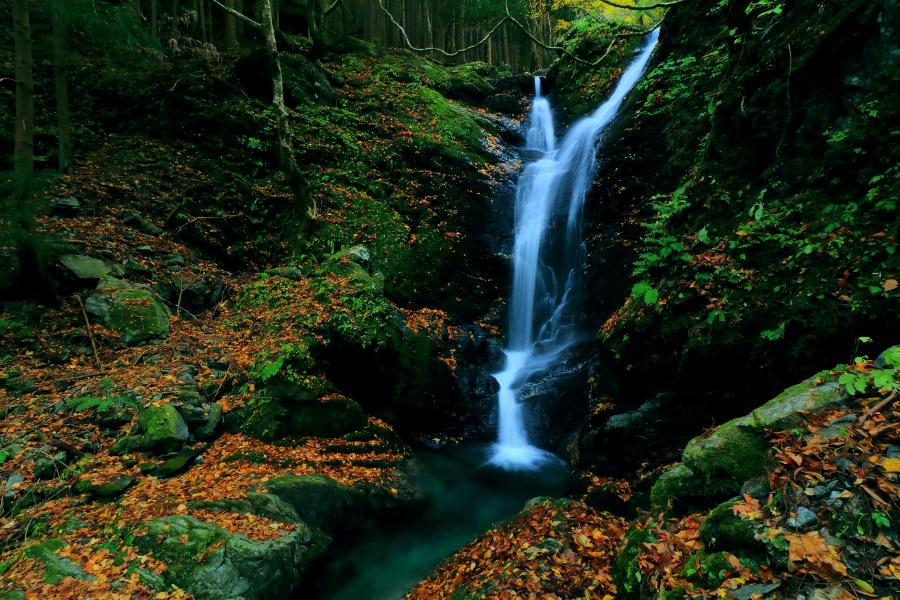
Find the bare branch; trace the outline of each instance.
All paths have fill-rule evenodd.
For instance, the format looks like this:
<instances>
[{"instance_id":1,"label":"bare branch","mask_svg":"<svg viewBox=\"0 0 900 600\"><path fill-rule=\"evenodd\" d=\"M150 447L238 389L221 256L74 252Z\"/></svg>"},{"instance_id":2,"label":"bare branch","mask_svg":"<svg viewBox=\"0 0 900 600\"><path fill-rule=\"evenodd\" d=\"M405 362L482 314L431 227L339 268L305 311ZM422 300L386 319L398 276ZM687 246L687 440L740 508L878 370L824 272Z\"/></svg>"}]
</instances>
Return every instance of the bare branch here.
<instances>
[{"instance_id":1,"label":"bare branch","mask_svg":"<svg viewBox=\"0 0 900 600\"><path fill-rule=\"evenodd\" d=\"M212 0L213 3L226 12L255 28L260 29L262 28L262 24L248 17L242 13L221 3L219 0Z\"/></svg>"},{"instance_id":2,"label":"bare branch","mask_svg":"<svg viewBox=\"0 0 900 600\"><path fill-rule=\"evenodd\" d=\"M622 38L634 36L643 36L660 26L662 19L645 31L620 33L615 36L604 54L598 59L594 61L588 61L574 54L564 47L549 44L536 37L530 30L510 13L507 1L506 5L506 16L502 17L481 39L468 46L451 51L436 47L418 47L412 44L404 27L385 6L383 0L377 0L380 8L400 33L405 45L410 49L416 52L435 52L447 57L454 57L477 48L489 42L494 33L507 23L511 24L522 31L529 39L537 45L547 50L561 53L582 64L593 67L598 66L609 54L616 43ZM679 0L670 4L676 4L685 0Z\"/></svg>"},{"instance_id":3,"label":"bare branch","mask_svg":"<svg viewBox=\"0 0 900 600\"><path fill-rule=\"evenodd\" d=\"M630 5L618 3L613 0L598 0L599 2L617 8L628 10L642 11L653 10L661 8L668 8L685 2L687 0L675 0L659 2L647 5Z\"/></svg>"},{"instance_id":4,"label":"bare branch","mask_svg":"<svg viewBox=\"0 0 900 600\"><path fill-rule=\"evenodd\" d=\"M334 0L334 2L325 8L323 9L322 14L325 16L329 15L332 11L340 5L342 4L342 0Z\"/></svg>"}]
</instances>

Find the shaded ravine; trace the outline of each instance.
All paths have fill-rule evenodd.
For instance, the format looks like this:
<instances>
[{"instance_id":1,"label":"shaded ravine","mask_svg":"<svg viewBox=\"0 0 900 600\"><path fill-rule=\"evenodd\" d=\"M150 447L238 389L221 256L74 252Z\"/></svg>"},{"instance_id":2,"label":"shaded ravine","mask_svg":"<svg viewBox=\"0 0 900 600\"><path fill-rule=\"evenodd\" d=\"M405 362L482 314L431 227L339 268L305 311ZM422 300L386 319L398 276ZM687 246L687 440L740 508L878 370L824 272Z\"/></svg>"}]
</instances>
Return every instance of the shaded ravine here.
<instances>
[{"instance_id":1,"label":"shaded ravine","mask_svg":"<svg viewBox=\"0 0 900 600\"><path fill-rule=\"evenodd\" d=\"M513 283L505 370L494 375L500 385L498 396L498 441L493 445L469 444L438 451L420 450L407 463L409 481L421 499L407 510L392 514L365 532L335 543L307 581L304 592L297 597L318 600L397 600L432 571L441 561L497 523L518 513L526 501L537 496L561 496L566 490L568 467L561 459L530 444L518 392L523 383L551 367L556 359L578 339L571 320L571 300L584 253L581 237L581 208L596 171L596 147L603 133L646 68L659 36L655 29L623 75L609 99L592 114L575 123L557 143L550 103L542 94L540 78L535 78L535 96L526 137L526 151L536 154L520 176L516 193L516 236L513 252ZM561 234L549 236L551 230Z\"/></svg>"},{"instance_id":2,"label":"shaded ravine","mask_svg":"<svg viewBox=\"0 0 900 600\"><path fill-rule=\"evenodd\" d=\"M498 522L517 513L528 499L539 495L558 496L565 492L568 472L563 463L549 462L538 470L516 473L505 472L484 463L488 450L484 444L463 445L440 451L419 450L408 462L409 481L422 497L421 501L368 529L365 533L334 544L322 564L321 570L311 572L305 586L310 591L296 597L320 600L396 600L418 582L428 576L441 561Z\"/></svg>"}]
</instances>

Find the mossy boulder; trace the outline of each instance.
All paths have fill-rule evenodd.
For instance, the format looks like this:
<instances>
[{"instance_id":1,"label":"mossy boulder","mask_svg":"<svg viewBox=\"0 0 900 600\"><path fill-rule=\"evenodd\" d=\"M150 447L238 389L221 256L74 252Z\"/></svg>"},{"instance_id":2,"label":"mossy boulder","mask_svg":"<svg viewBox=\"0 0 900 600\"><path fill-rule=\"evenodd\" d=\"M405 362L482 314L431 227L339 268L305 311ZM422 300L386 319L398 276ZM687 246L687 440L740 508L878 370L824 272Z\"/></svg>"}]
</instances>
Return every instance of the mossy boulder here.
<instances>
[{"instance_id":1,"label":"mossy boulder","mask_svg":"<svg viewBox=\"0 0 900 600\"><path fill-rule=\"evenodd\" d=\"M290 419L287 424L287 434L316 437L337 437L364 428L367 423L367 418L359 404L347 398L337 397L301 404L291 409Z\"/></svg>"},{"instance_id":2,"label":"mossy boulder","mask_svg":"<svg viewBox=\"0 0 900 600\"><path fill-rule=\"evenodd\" d=\"M104 326L117 332L121 342L127 345L134 345L149 341L168 337L170 330L167 310L158 298L146 289L105 275L101 280L96 291L85 301L85 307L88 313Z\"/></svg>"},{"instance_id":3,"label":"mossy boulder","mask_svg":"<svg viewBox=\"0 0 900 600\"><path fill-rule=\"evenodd\" d=\"M192 508L201 508L215 512L219 511L243 514L251 514L261 516L282 522L293 523L301 521L299 516L292 506L280 497L273 494L257 493L251 493L243 500L233 499L211 501L189 502L188 506Z\"/></svg>"},{"instance_id":4,"label":"mossy boulder","mask_svg":"<svg viewBox=\"0 0 900 600\"><path fill-rule=\"evenodd\" d=\"M70 559L58 556L58 551L67 545L65 541L55 538L50 538L25 548L23 556L41 561L45 567L44 582L51 585L58 583L68 577L80 579L94 579L94 576L86 573L81 569Z\"/></svg>"},{"instance_id":5,"label":"mossy boulder","mask_svg":"<svg viewBox=\"0 0 900 600\"><path fill-rule=\"evenodd\" d=\"M748 415L729 421L711 432L690 440L683 453L682 463L662 475L651 491L651 500L654 508L658 509L714 502L737 494L745 481L762 475L769 464L767 430L785 430L802 422L805 413L814 413L844 404L849 398L831 374L820 374L803 383L793 386Z\"/></svg>"},{"instance_id":6,"label":"mossy boulder","mask_svg":"<svg viewBox=\"0 0 900 600\"><path fill-rule=\"evenodd\" d=\"M188 428L183 419L175 407L170 404L162 404L160 405L152 405L144 409L139 418L139 425L143 433L143 447L157 452L167 452L180 449L188 438Z\"/></svg>"},{"instance_id":7,"label":"mossy boulder","mask_svg":"<svg viewBox=\"0 0 900 600\"><path fill-rule=\"evenodd\" d=\"M154 470L154 475L159 478L163 478L170 477L179 473L186 469L192 459L197 456L198 452L187 449L183 449L174 456L166 460Z\"/></svg>"},{"instance_id":8,"label":"mossy boulder","mask_svg":"<svg viewBox=\"0 0 900 600\"><path fill-rule=\"evenodd\" d=\"M199 597L211 599L258 598L272 598L293 593L298 579L297 575L324 549L326 539L299 522L293 531L271 540L263 541L253 540L185 515L176 515L153 520L146 525L146 533L136 538L135 543L138 548L164 562L168 567L164 575L165 579Z\"/></svg>"},{"instance_id":9,"label":"mossy boulder","mask_svg":"<svg viewBox=\"0 0 900 600\"><path fill-rule=\"evenodd\" d=\"M734 498L719 505L710 512L700 528L700 535L706 547L711 550L727 550L733 552L749 550L753 551L764 549L762 543L756 540L753 521L746 519L734 514L733 508L740 498Z\"/></svg>"},{"instance_id":10,"label":"mossy boulder","mask_svg":"<svg viewBox=\"0 0 900 600\"><path fill-rule=\"evenodd\" d=\"M141 435L135 435L129 434L118 439L108 451L112 455L121 455L140 450L144 447L144 437Z\"/></svg>"},{"instance_id":11,"label":"mossy boulder","mask_svg":"<svg viewBox=\"0 0 900 600\"><path fill-rule=\"evenodd\" d=\"M343 485L324 475L312 474L314 475L287 475L270 480L268 484L268 492L282 499L293 508L304 522L314 527L326 530L332 530L343 522L360 500L360 491Z\"/></svg>"},{"instance_id":12,"label":"mossy boulder","mask_svg":"<svg viewBox=\"0 0 900 600\"><path fill-rule=\"evenodd\" d=\"M87 479L78 481L73 488L75 492L87 494L102 499L111 499L119 496L127 490L136 480L130 476L120 476L100 484L96 484Z\"/></svg>"}]
</instances>

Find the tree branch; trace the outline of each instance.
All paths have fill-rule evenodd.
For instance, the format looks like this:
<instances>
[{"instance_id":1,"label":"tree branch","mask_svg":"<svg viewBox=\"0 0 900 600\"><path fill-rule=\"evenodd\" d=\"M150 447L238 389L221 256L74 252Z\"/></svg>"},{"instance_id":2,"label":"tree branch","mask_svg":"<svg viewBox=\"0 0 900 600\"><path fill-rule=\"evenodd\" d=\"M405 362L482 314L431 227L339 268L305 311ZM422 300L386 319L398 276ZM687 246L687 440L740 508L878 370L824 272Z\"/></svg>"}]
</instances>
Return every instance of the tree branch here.
<instances>
[{"instance_id":1,"label":"tree branch","mask_svg":"<svg viewBox=\"0 0 900 600\"><path fill-rule=\"evenodd\" d=\"M334 0L334 2L325 8L324 8L322 12L323 16L327 16L328 15L336 8L341 4L342 4L342 0Z\"/></svg>"},{"instance_id":2,"label":"tree branch","mask_svg":"<svg viewBox=\"0 0 900 600\"><path fill-rule=\"evenodd\" d=\"M437 47L417 47L412 44L404 27L385 6L383 0L377 0L380 8L400 33L405 45L410 49L416 52L436 52L448 57L454 57L479 47L489 42L494 33L506 23L510 23L523 32L535 44L547 50L561 53L582 64L593 67L598 66L609 54L617 41L621 38L635 36L642 36L659 27L662 22L662 18L646 31L620 33L615 36L604 54L598 59L594 61L588 61L574 54L564 47L549 44L539 39L523 24L510 13L507 1L506 8L506 15L499 20L481 39L466 47L450 51ZM678 0L664 5L681 3L686 0Z\"/></svg>"},{"instance_id":3,"label":"tree branch","mask_svg":"<svg viewBox=\"0 0 900 600\"><path fill-rule=\"evenodd\" d=\"M661 8L668 8L682 3L688 0L675 0L659 2L647 5L631 5L621 4L612 0L598 0L602 3L616 8L628 10L642 11L653 10Z\"/></svg>"},{"instance_id":4,"label":"tree branch","mask_svg":"<svg viewBox=\"0 0 900 600\"><path fill-rule=\"evenodd\" d=\"M213 3L226 12L250 25L251 26L258 29L262 29L262 24L248 17L242 13L221 3L219 0L212 0Z\"/></svg>"}]
</instances>

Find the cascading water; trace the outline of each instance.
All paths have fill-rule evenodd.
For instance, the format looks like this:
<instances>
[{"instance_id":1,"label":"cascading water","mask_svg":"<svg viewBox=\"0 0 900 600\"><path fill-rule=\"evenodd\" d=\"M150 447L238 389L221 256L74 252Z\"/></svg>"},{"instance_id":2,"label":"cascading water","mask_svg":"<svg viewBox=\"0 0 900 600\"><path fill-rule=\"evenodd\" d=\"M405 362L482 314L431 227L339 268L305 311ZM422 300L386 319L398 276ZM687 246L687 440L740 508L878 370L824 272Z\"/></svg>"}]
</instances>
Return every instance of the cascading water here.
<instances>
[{"instance_id":1,"label":"cascading water","mask_svg":"<svg viewBox=\"0 0 900 600\"><path fill-rule=\"evenodd\" d=\"M535 92L526 139L526 150L538 152L539 156L525 167L519 179L516 194L516 226L513 253L513 282L505 369L493 376L498 382L498 438L492 449L490 463L509 470L533 470L553 455L530 444L517 394L530 377L550 367L565 349L575 341L575 332L568 309L583 256L583 245L580 231L582 207L596 172L596 149L604 129L615 117L626 96L643 74L658 39L659 29L650 33L645 44L618 82L610 98L592 114L575 123L557 146L549 101L542 95L540 78L535 78Z\"/></svg>"}]
</instances>

